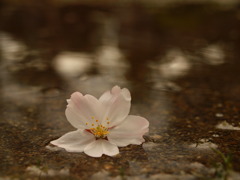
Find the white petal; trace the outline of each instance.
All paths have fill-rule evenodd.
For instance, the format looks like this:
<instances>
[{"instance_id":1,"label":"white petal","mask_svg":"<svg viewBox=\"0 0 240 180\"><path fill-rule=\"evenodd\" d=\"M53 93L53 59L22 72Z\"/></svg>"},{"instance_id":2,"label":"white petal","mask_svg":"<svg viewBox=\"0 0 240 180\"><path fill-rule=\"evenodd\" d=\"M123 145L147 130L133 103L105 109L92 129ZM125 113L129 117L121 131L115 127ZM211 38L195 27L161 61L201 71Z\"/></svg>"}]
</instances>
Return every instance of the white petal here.
<instances>
[{"instance_id":1,"label":"white petal","mask_svg":"<svg viewBox=\"0 0 240 180\"><path fill-rule=\"evenodd\" d=\"M107 104L108 102L108 100L109 102L112 97L113 96L110 91L105 91L107 92L103 93L99 99L99 101L103 104Z\"/></svg>"},{"instance_id":2,"label":"white petal","mask_svg":"<svg viewBox=\"0 0 240 180\"><path fill-rule=\"evenodd\" d=\"M102 104L105 109L105 115L104 115L102 120L101 123L106 126L107 124L106 118L110 123L109 127L110 126L111 127L115 126L119 124L126 118L129 113L131 104L131 96L129 90L125 88L121 89L117 86L114 86L111 91L112 92L108 91L106 92L99 98L99 100Z\"/></svg>"},{"instance_id":3,"label":"white petal","mask_svg":"<svg viewBox=\"0 0 240 180\"><path fill-rule=\"evenodd\" d=\"M113 143L120 147L126 146L130 144L135 144L139 145L144 142L144 140L142 136L149 130L149 123L145 118L138 116L129 115L124 121L124 122L110 130L110 132L108 136L108 140L112 143Z\"/></svg>"},{"instance_id":4,"label":"white petal","mask_svg":"<svg viewBox=\"0 0 240 180\"><path fill-rule=\"evenodd\" d=\"M65 112L65 114L68 120L72 125L74 127L78 129L86 129L86 122L87 122L84 118L83 119L77 111L72 108L70 108L68 107Z\"/></svg>"},{"instance_id":5,"label":"white petal","mask_svg":"<svg viewBox=\"0 0 240 180\"><path fill-rule=\"evenodd\" d=\"M122 92L123 97L124 95L125 100L131 101L131 95L128 89L127 88L123 88L121 94Z\"/></svg>"},{"instance_id":6,"label":"white petal","mask_svg":"<svg viewBox=\"0 0 240 180\"><path fill-rule=\"evenodd\" d=\"M117 146L104 139L101 139L97 140L88 145L84 150L85 153L90 156L95 157L100 157L104 154L109 156L113 156L118 154L119 152L119 150Z\"/></svg>"},{"instance_id":7,"label":"white petal","mask_svg":"<svg viewBox=\"0 0 240 180\"><path fill-rule=\"evenodd\" d=\"M76 130L78 131L74 131L67 133L58 139L50 142L52 144L65 149L66 151L71 152L83 152L84 148L89 144L95 141L95 136L88 132L84 130Z\"/></svg>"},{"instance_id":8,"label":"white petal","mask_svg":"<svg viewBox=\"0 0 240 180\"><path fill-rule=\"evenodd\" d=\"M101 141L97 140L94 142L93 142L87 146L85 147L84 152L86 154L93 157L101 157L103 153Z\"/></svg>"},{"instance_id":9,"label":"white petal","mask_svg":"<svg viewBox=\"0 0 240 180\"><path fill-rule=\"evenodd\" d=\"M118 96L120 94L122 94L126 100L130 101L131 100L131 96L129 90L125 88L122 89L118 86L114 86L111 91L107 91L104 93L102 95L99 99L99 101L103 103L104 104L108 104L109 102L109 100L110 102L112 98Z\"/></svg>"},{"instance_id":10,"label":"white petal","mask_svg":"<svg viewBox=\"0 0 240 180\"><path fill-rule=\"evenodd\" d=\"M90 128L90 124L94 123L96 126L96 124L95 120L99 120L102 116L102 109L101 104L98 99L90 95L85 95L84 97L81 93L77 92L76 92L71 95L71 99L69 100L68 101L67 109L66 109L65 113L68 120L75 128L83 128L87 129ZM86 125L87 122L89 126Z\"/></svg>"},{"instance_id":11,"label":"white petal","mask_svg":"<svg viewBox=\"0 0 240 180\"><path fill-rule=\"evenodd\" d=\"M119 150L117 146L114 144L113 144L106 140L100 140L102 141L103 153L104 154L110 156L114 156L118 154L119 154Z\"/></svg>"}]
</instances>

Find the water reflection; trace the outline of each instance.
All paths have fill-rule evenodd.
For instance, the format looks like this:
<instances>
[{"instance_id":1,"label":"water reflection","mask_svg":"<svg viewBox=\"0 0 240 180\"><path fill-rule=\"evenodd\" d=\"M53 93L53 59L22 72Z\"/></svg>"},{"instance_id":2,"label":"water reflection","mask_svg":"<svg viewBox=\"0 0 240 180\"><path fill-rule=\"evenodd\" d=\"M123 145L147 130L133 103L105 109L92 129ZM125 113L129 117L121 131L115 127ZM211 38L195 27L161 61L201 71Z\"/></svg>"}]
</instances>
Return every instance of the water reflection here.
<instances>
[{"instance_id":1,"label":"water reflection","mask_svg":"<svg viewBox=\"0 0 240 180\"><path fill-rule=\"evenodd\" d=\"M58 54L53 61L53 65L56 69L59 74L64 77L70 77L68 78L74 77L78 77L83 74L87 72L90 69L93 62L93 57L92 57L88 54L84 53L70 52L62 52Z\"/></svg>"},{"instance_id":2,"label":"water reflection","mask_svg":"<svg viewBox=\"0 0 240 180\"><path fill-rule=\"evenodd\" d=\"M150 62L149 65L152 71L151 74L153 80L153 84L152 86L154 89L172 91L180 91L181 89L180 85L177 84L173 81L175 80L182 77L188 73L191 69L193 65L192 64L191 60L188 54L184 53L181 49L169 49L163 57L158 57L156 62Z\"/></svg>"},{"instance_id":3,"label":"water reflection","mask_svg":"<svg viewBox=\"0 0 240 180\"><path fill-rule=\"evenodd\" d=\"M27 47L23 42L18 41L15 39L9 34L2 32L0 32L0 49L2 58L1 59L5 61L20 61L24 59L27 55L28 54Z\"/></svg>"},{"instance_id":4,"label":"water reflection","mask_svg":"<svg viewBox=\"0 0 240 180\"><path fill-rule=\"evenodd\" d=\"M160 60L159 70L160 76L161 76L166 79L173 79L178 78L184 75L190 70L191 66L189 59L186 54L185 54L180 50L176 49L172 49L167 52L165 57L164 58Z\"/></svg>"},{"instance_id":5,"label":"water reflection","mask_svg":"<svg viewBox=\"0 0 240 180\"><path fill-rule=\"evenodd\" d=\"M97 49L96 57L97 57L98 64L103 67L115 67L115 68L119 67L119 68L123 67L127 67L127 62L123 54L120 50L116 45L104 45L106 46L102 46Z\"/></svg>"},{"instance_id":6,"label":"water reflection","mask_svg":"<svg viewBox=\"0 0 240 180\"><path fill-rule=\"evenodd\" d=\"M202 52L204 57L206 61L206 63L210 64L211 65L220 65L224 63L225 61L225 56L226 56L224 51L222 47L220 46L222 45L216 44L213 44L209 45L205 48L204 48Z\"/></svg>"},{"instance_id":7,"label":"water reflection","mask_svg":"<svg viewBox=\"0 0 240 180\"><path fill-rule=\"evenodd\" d=\"M100 74L107 76L105 77L107 78L114 83L114 81L118 80L118 83L124 83L125 80L126 82L125 75L128 70L129 66L129 65L125 58L123 54L120 50L116 45L106 45L99 47L96 54L97 66L98 69Z\"/></svg>"}]
</instances>

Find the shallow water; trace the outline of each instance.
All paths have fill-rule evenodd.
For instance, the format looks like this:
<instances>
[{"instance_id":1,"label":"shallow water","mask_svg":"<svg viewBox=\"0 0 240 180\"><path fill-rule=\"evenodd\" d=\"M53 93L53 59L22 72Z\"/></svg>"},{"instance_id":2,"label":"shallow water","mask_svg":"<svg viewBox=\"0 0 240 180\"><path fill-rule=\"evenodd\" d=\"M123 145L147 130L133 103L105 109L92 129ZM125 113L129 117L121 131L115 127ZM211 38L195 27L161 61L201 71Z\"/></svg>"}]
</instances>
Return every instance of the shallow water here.
<instances>
[{"instance_id":1,"label":"shallow water","mask_svg":"<svg viewBox=\"0 0 240 180\"><path fill-rule=\"evenodd\" d=\"M237 4L231 6L212 4L178 4L164 5L133 3L65 3L59 4L47 2L41 4L30 2L20 4L11 1L1 4L0 48L1 88L0 111L1 115L0 124L0 179L105 179L109 178L124 179L195 179L217 178L215 164L224 163L219 154L211 148L215 148L226 156L231 154L233 159L229 162L232 166L231 179L238 179L240 170L240 123L239 119L240 95L240 52L240 12ZM150 123L150 133L145 136L146 142L141 146L128 146L120 149L120 155L112 157L91 158L82 153L70 153L55 147L49 146L49 142L74 129L67 121L64 113L67 99L73 91L91 94L97 97L116 84L129 89L132 95L132 103L131 114L137 114L147 118ZM229 170L225 168L218 177L223 177Z\"/></svg>"}]
</instances>

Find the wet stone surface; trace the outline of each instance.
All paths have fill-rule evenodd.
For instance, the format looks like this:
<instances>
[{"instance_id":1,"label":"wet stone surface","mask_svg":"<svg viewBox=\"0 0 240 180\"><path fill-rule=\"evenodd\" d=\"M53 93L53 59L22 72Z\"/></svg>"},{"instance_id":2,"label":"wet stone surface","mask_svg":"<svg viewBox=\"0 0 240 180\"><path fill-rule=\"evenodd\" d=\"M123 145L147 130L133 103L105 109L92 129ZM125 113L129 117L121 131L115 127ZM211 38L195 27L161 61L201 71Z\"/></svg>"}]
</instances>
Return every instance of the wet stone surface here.
<instances>
[{"instance_id":1,"label":"wet stone surface","mask_svg":"<svg viewBox=\"0 0 240 180\"><path fill-rule=\"evenodd\" d=\"M240 5L225 6L216 4L194 4L160 5L128 3L120 4L69 3L57 4L52 1L40 3L27 2L19 4L14 1L4 1L0 5L1 12L0 43L0 59L1 93L0 114L0 179L138 179L184 180L201 179L240 179L240 110L240 52ZM146 117L150 123L150 132L145 137L146 142L142 146L131 145L120 149L120 154L114 157L91 158L82 153L69 153L62 149L49 145L49 142L74 129L65 118L66 99L75 91L91 94L97 97L116 84L129 89L132 95L131 113Z\"/></svg>"}]
</instances>

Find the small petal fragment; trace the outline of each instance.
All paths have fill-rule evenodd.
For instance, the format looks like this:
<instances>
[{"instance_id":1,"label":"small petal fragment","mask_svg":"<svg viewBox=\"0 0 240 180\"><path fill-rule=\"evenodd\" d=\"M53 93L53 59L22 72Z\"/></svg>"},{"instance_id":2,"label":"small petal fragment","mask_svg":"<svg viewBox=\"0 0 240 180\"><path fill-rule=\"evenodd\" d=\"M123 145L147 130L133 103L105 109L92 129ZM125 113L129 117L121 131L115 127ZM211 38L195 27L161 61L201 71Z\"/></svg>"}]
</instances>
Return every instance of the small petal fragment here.
<instances>
[{"instance_id":1,"label":"small petal fragment","mask_svg":"<svg viewBox=\"0 0 240 180\"><path fill-rule=\"evenodd\" d=\"M68 104L71 102L71 99L68 99L66 100Z\"/></svg>"},{"instance_id":2,"label":"small petal fragment","mask_svg":"<svg viewBox=\"0 0 240 180\"><path fill-rule=\"evenodd\" d=\"M88 145L84 150L84 154L85 153L90 156L95 157L100 157L104 154L109 156L113 156L118 154L119 152L119 150L117 146L104 139L100 139L98 140L97 140Z\"/></svg>"},{"instance_id":3,"label":"small petal fragment","mask_svg":"<svg viewBox=\"0 0 240 180\"><path fill-rule=\"evenodd\" d=\"M112 129L110 129L110 132L108 136L107 135L109 142L110 142L115 144L120 147L122 147L126 146L130 144L135 144L139 145L143 143L144 142L143 135L148 132L149 128L149 123L145 118L138 116L129 115L124 121L123 123Z\"/></svg>"},{"instance_id":4,"label":"small petal fragment","mask_svg":"<svg viewBox=\"0 0 240 180\"><path fill-rule=\"evenodd\" d=\"M52 144L59 147L64 148L66 151L71 152L83 152L84 148L89 144L95 141L96 141L94 135L84 130L76 130L78 131L74 131L67 133L58 139L53 141L51 141L51 145Z\"/></svg>"}]
</instances>

